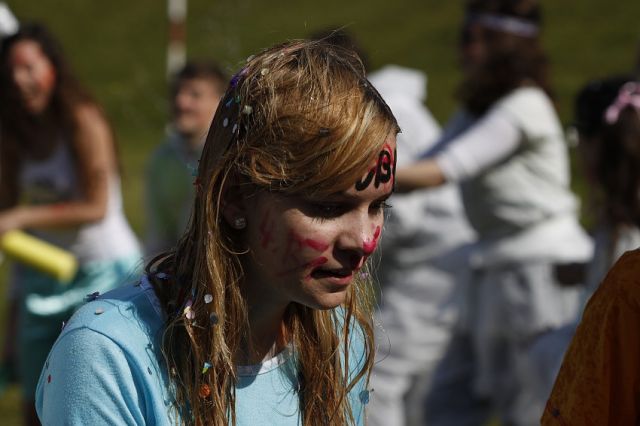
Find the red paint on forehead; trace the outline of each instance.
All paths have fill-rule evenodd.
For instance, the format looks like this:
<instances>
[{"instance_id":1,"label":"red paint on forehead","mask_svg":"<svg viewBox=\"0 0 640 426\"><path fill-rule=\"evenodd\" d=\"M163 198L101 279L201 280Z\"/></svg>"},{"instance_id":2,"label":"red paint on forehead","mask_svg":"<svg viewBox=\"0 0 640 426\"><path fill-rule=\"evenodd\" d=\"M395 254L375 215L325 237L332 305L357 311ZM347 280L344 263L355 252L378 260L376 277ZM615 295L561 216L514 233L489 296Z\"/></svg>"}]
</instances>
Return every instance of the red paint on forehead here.
<instances>
[{"instance_id":1,"label":"red paint on forehead","mask_svg":"<svg viewBox=\"0 0 640 426\"><path fill-rule=\"evenodd\" d=\"M383 186L385 189L389 186L393 189L395 185L395 167L397 159L395 150L390 148L392 147L388 144L385 144L385 148L384 148L388 153L389 151L390 156L389 160L387 160L394 170L392 172L391 179L388 183Z\"/></svg>"}]
</instances>

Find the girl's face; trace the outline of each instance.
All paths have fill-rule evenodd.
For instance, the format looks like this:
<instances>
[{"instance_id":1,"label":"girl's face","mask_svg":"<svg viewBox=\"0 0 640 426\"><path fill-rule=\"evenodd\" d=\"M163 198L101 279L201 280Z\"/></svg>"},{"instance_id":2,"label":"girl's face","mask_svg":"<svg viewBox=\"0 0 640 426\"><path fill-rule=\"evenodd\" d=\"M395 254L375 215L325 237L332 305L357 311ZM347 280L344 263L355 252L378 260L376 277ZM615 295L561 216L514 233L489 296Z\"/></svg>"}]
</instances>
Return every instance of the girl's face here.
<instances>
[{"instance_id":1,"label":"girl's face","mask_svg":"<svg viewBox=\"0 0 640 426\"><path fill-rule=\"evenodd\" d=\"M29 40L23 40L15 43L12 47L9 53L9 66L11 70L14 83L23 102L24 107L30 112L34 114L38 114L44 111L48 104L54 89L56 80L56 73L53 65L48 58L42 51L40 46L37 42Z\"/></svg>"},{"instance_id":2,"label":"girl's face","mask_svg":"<svg viewBox=\"0 0 640 426\"><path fill-rule=\"evenodd\" d=\"M247 220L246 239L249 251L245 258L246 285L250 300L258 301L263 308L270 304L276 309L284 309L291 301L316 309L326 309L335 307L345 301L347 291L367 259L376 249L383 225L385 202L392 192L395 178L395 136L390 136L381 151L378 160L349 190L319 199L286 196L262 191L244 200L245 216Z\"/></svg>"}]
</instances>

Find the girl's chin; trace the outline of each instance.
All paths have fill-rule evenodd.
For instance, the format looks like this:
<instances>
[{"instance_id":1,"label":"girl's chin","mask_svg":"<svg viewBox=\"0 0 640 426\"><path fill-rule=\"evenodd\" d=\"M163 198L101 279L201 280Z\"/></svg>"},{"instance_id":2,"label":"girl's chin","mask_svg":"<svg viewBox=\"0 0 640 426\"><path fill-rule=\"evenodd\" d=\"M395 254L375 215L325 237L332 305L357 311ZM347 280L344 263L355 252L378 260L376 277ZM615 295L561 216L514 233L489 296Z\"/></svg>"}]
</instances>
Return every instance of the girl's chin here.
<instances>
[{"instance_id":1,"label":"girl's chin","mask_svg":"<svg viewBox=\"0 0 640 426\"><path fill-rule=\"evenodd\" d=\"M314 309L322 310L326 310L333 309L339 306L345 302L347 293L346 288L341 289L343 290L335 291L323 292L322 294L318 294L314 298L313 302L306 305Z\"/></svg>"}]
</instances>

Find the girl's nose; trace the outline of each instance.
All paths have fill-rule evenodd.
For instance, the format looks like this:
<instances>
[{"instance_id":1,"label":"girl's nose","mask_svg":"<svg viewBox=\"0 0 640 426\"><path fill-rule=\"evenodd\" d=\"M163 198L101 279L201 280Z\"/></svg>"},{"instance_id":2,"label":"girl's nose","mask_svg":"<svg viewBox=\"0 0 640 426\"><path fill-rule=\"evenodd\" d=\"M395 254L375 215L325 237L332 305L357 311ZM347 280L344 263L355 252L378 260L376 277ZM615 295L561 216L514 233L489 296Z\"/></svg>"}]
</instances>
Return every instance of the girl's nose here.
<instances>
[{"instance_id":1,"label":"girl's nose","mask_svg":"<svg viewBox=\"0 0 640 426\"><path fill-rule=\"evenodd\" d=\"M373 235L367 240L363 241L363 251L365 256L370 256L374 252L377 247L378 241L380 234L381 230L380 226L376 226L374 230Z\"/></svg>"},{"instance_id":2,"label":"girl's nose","mask_svg":"<svg viewBox=\"0 0 640 426\"><path fill-rule=\"evenodd\" d=\"M352 258L359 257L366 257L371 255L376 249L380 233L381 226L373 221L368 216L350 224L341 235L338 240L338 249L350 252Z\"/></svg>"}]
</instances>

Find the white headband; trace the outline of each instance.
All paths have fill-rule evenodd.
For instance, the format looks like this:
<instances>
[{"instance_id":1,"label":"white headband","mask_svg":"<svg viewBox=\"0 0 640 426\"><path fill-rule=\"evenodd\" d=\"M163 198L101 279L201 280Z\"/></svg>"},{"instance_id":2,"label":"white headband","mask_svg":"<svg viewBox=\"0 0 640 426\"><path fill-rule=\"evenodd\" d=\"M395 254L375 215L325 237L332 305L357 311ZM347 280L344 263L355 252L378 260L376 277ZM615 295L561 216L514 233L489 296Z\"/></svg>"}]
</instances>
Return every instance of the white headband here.
<instances>
[{"instance_id":1,"label":"white headband","mask_svg":"<svg viewBox=\"0 0 640 426\"><path fill-rule=\"evenodd\" d=\"M503 15L493 14L486 13L488 14L479 14L472 20L490 29L501 31L524 37L535 37L539 32L539 27L535 24L520 18Z\"/></svg>"}]
</instances>

